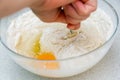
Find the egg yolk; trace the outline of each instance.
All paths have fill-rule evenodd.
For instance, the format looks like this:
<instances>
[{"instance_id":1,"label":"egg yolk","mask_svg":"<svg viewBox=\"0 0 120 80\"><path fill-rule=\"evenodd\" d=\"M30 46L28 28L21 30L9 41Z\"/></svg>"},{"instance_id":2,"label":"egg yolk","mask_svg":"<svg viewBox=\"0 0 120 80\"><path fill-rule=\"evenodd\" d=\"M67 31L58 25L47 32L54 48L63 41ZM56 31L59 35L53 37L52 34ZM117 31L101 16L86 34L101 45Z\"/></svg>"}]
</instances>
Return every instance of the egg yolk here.
<instances>
[{"instance_id":1,"label":"egg yolk","mask_svg":"<svg viewBox=\"0 0 120 80\"><path fill-rule=\"evenodd\" d=\"M51 53L43 52L45 53L41 53L35 57L38 59L43 60L56 60L55 56Z\"/></svg>"},{"instance_id":2,"label":"egg yolk","mask_svg":"<svg viewBox=\"0 0 120 80\"><path fill-rule=\"evenodd\" d=\"M40 62L39 66L40 64L40 68L52 70L58 69L59 67L59 63L57 62L51 62L48 61L44 62ZM38 59L43 60L56 60L55 56L51 53L48 53L44 52L46 53L41 53L35 57Z\"/></svg>"},{"instance_id":3,"label":"egg yolk","mask_svg":"<svg viewBox=\"0 0 120 80\"><path fill-rule=\"evenodd\" d=\"M36 41L33 45L32 51L37 54L36 57L37 59L44 60L56 60L55 55L54 57L53 53L49 52L41 52L40 50L40 46L39 39L37 40Z\"/></svg>"},{"instance_id":4,"label":"egg yolk","mask_svg":"<svg viewBox=\"0 0 120 80\"><path fill-rule=\"evenodd\" d=\"M35 54L35 58L41 60L56 60L56 58L53 54L52 52L41 52L40 47L41 47L39 41L40 40L36 40L36 41L33 45L33 49L32 47L33 52L37 54L36 56ZM40 62L39 64L40 68L45 69L54 70L59 68L59 63L57 62L50 62L52 61L48 62L50 61L46 61L44 62Z\"/></svg>"}]
</instances>

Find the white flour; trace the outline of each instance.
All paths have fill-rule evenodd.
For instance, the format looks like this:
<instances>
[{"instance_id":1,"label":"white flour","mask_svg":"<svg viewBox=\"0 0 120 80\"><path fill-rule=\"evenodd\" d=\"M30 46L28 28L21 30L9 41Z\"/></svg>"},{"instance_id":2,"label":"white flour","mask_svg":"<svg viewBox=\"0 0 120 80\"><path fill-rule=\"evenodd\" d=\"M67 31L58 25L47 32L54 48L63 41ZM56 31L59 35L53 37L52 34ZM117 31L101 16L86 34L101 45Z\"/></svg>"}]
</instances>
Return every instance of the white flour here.
<instances>
[{"instance_id":1,"label":"white flour","mask_svg":"<svg viewBox=\"0 0 120 80\"><path fill-rule=\"evenodd\" d=\"M93 50L99 47L100 46L110 38L113 32L113 27L112 22L109 16L102 11L103 10L98 9L97 11L92 14L89 18L81 23L81 27L78 31L80 32L77 36L67 39L64 40L63 37L67 35L69 33L69 29L66 28L66 24L58 23L44 23L42 22L30 11L24 14L17 18L13 21L12 22L8 30L8 44L11 49L25 56L31 57L35 57L34 56L36 53L33 52L32 49L34 43L39 40L41 48L41 51L46 52L51 52L55 55L57 59L60 59L72 57L84 54Z\"/></svg>"}]
</instances>

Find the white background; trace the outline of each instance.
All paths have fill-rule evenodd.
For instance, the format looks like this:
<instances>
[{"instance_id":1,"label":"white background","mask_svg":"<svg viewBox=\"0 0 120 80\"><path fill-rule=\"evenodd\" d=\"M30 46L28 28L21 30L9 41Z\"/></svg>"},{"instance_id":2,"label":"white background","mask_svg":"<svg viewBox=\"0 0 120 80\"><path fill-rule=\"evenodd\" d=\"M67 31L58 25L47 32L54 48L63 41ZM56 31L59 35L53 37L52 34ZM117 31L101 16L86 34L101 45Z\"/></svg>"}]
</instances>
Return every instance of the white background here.
<instances>
[{"instance_id":1,"label":"white background","mask_svg":"<svg viewBox=\"0 0 120 80\"><path fill-rule=\"evenodd\" d=\"M120 29L119 27L119 30L118 30L116 38L111 48L106 56L95 66L91 69L81 74L71 77L67 78L57 79L58 80L120 80ZM0 80L57 80L55 79L50 79L41 77L27 71L22 68L13 62L7 54L7 52L4 47L3 47L1 43L0 44ZM120 0L107 0L117 9L119 16L120 19ZM118 26L120 27L120 25Z\"/></svg>"}]
</instances>

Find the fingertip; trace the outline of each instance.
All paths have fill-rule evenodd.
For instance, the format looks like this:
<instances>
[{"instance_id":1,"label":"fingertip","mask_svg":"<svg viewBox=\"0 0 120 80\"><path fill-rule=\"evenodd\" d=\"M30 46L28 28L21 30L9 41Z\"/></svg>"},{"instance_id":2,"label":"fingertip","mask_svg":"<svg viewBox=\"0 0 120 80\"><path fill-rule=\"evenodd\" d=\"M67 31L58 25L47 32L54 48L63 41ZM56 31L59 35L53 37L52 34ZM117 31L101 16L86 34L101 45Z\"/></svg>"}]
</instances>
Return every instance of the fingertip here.
<instances>
[{"instance_id":1,"label":"fingertip","mask_svg":"<svg viewBox=\"0 0 120 80\"><path fill-rule=\"evenodd\" d=\"M76 30L80 28L80 23L78 24L67 24L67 28L71 29L72 30Z\"/></svg>"}]
</instances>

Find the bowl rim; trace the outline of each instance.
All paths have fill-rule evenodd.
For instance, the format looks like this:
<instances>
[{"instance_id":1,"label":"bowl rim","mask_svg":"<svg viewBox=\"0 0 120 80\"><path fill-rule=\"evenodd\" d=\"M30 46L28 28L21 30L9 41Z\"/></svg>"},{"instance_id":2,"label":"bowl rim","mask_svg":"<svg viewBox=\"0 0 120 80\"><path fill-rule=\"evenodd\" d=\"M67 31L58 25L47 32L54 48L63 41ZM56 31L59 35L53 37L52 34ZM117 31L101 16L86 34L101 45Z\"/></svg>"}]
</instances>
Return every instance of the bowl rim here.
<instances>
[{"instance_id":1,"label":"bowl rim","mask_svg":"<svg viewBox=\"0 0 120 80\"><path fill-rule=\"evenodd\" d=\"M84 54L78 56L66 58L62 59L52 60L41 60L29 57L19 54L12 50L8 47L7 46L2 40L0 35L0 41L5 48L9 50L7 51L9 51L13 54L19 57L20 57L33 60L40 61L45 62L43 61L48 62L54 62L59 61L57 62L62 61L63 61L75 59L79 58L86 55L90 54L95 51L99 49L105 45L109 42L110 42L110 41L115 35L117 31L119 24L119 19L118 14L114 7L107 1L105 0L101 0L103 1L110 7L111 7L112 10L115 14L117 22L115 30L111 36L105 43L93 50Z\"/></svg>"}]
</instances>

